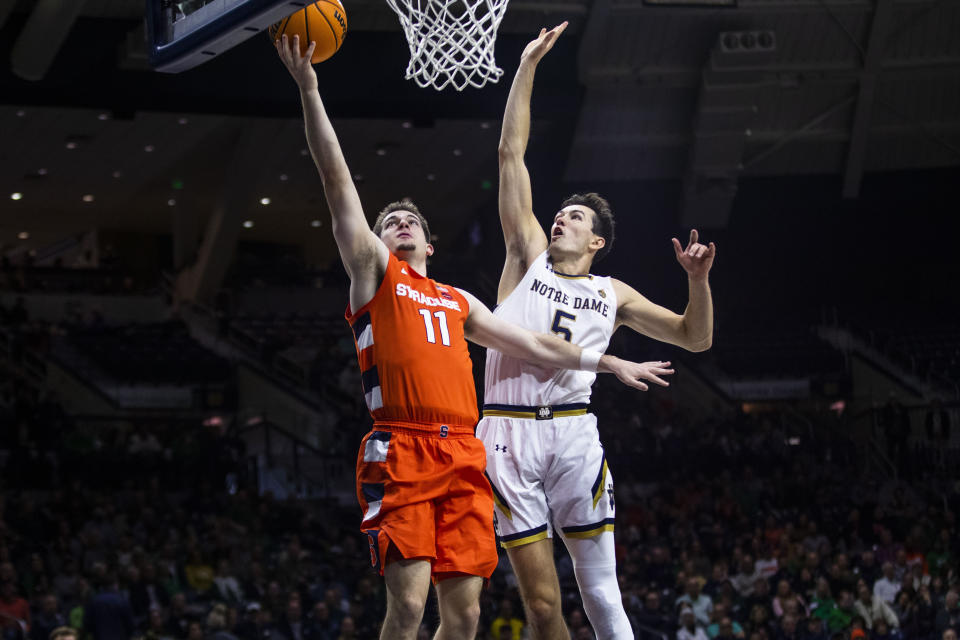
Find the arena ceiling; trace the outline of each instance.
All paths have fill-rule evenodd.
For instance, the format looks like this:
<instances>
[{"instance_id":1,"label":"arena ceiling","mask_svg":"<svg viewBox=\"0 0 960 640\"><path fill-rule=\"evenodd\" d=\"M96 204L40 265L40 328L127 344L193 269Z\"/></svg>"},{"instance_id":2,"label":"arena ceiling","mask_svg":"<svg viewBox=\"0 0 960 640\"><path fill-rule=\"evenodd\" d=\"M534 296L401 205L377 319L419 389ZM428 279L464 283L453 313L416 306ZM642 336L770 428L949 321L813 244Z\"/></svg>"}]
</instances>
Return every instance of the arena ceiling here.
<instances>
[{"instance_id":1,"label":"arena ceiling","mask_svg":"<svg viewBox=\"0 0 960 640\"><path fill-rule=\"evenodd\" d=\"M723 228L741 177L825 174L842 175L845 195L855 198L864 172L960 166L960 0L738 0L734 7L688 6L632 0L513 1L508 8L498 41L497 58L507 75L496 86L463 92L422 90L402 78L408 52L395 16L381 0L347 0L350 34L342 51L318 68L323 93L363 197L370 208L409 194L425 205L439 235L456 235L473 215L494 211L499 118L520 50L537 29L569 19L571 26L542 65L536 83L530 162L535 178L568 184L678 180L684 184L674 214L687 223ZM245 233L256 239L297 242L328 235L321 188L305 147L296 91L265 38L258 36L198 69L172 76L148 70L143 42L143 0L85 0L61 37L33 37L27 27L40 4L23 0L0 0L0 55L10 62L0 70L0 243L42 245L93 228L168 232L177 219L205 220L227 193L244 192L242 219L255 221ZM34 62L48 55L53 60L39 81L24 80L11 70L27 51ZM765 35L767 46L742 46L744 34Z\"/></svg>"}]
</instances>

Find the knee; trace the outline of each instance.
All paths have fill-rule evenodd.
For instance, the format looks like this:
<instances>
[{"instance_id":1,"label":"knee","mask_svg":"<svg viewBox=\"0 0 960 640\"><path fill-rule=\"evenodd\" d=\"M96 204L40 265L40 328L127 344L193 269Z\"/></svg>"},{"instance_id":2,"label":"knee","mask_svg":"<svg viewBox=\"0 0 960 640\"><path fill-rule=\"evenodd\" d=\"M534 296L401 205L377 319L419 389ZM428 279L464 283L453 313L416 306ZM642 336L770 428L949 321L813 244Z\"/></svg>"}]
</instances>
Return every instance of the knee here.
<instances>
[{"instance_id":1,"label":"knee","mask_svg":"<svg viewBox=\"0 0 960 640\"><path fill-rule=\"evenodd\" d=\"M391 615L395 623L405 628L419 626L423 613L425 605L425 600L414 594L405 593L400 596L391 599L388 605L388 615Z\"/></svg>"},{"instance_id":2,"label":"knee","mask_svg":"<svg viewBox=\"0 0 960 640\"><path fill-rule=\"evenodd\" d=\"M559 595L551 592L540 592L529 598L525 603L526 608L529 621L535 628L541 628L546 626L552 621L561 616L561 605Z\"/></svg>"}]
</instances>

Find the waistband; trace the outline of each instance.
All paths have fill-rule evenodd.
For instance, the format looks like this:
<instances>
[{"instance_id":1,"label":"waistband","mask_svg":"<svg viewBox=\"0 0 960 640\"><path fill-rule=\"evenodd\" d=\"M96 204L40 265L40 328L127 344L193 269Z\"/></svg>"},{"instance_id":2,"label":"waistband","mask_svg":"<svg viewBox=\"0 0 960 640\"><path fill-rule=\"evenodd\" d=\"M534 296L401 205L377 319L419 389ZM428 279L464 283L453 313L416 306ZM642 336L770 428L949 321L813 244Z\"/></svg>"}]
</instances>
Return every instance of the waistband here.
<instances>
[{"instance_id":1,"label":"waistband","mask_svg":"<svg viewBox=\"0 0 960 640\"><path fill-rule=\"evenodd\" d=\"M587 413L588 403L577 403L547 406L527 406L492 404L483 404L482 417L510 417L543 420L549 420L554 418L583 415Z\"/></svg>"},{"instance_id":2,"label":"waistband","mask_svg":"<svg viewBox=\"0 0 960 640\"><path fill-rule=\"evenodd\" d=\"M387 431L427 437L432 436L443 438L475 437L475 425L469 425L434 423L398 422L389 422L375 421L372 430Z\"/></svg>"}]
</instances>

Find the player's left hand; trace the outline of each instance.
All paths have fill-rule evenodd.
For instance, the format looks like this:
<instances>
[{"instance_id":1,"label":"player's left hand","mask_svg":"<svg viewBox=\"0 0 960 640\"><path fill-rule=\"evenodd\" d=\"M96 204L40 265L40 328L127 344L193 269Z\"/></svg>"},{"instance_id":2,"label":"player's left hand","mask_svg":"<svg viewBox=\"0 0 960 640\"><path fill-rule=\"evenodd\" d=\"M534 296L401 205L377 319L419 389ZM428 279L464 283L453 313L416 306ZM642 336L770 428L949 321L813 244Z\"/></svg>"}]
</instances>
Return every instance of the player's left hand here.
<instances>
[{"instance_id":1,"label":"player's left hand","mask_svg":"<svg viewBox=\"0 0 960 640\"><path fill-rule=\"evenodd\" d=\"M678 261L691 278L695 279L706 278L712 266L716 251L716 245L711 241L708 246L699 243L697 229L691 229L690 238L686 248L683 248L678 238L672 238L672 242Z\"/></svg>"},{"instance_id":2,"label":"player's left hand","mask_svg":"<svg viewBox=\"0 0 960 640\"><path fill-rule=\"evenodd\" d=\"M544 28L542 28L537 38L527 44L521 56L521 61L526 60L532 62L535 66L551 48L559 36L565 30L568 24L567 20L559 25L548 31Z\"/></svg>"},{"instance_id":3,"label":"player's left hand","mask_svg":"<svg viewBox=\"0 0 960 640\"><path fill-rule=\"evenodd\" d=\"M660 376L670 375L674 373L669 361L654 361L639 363L624 360L614 356L604 355L601 359L598 371L605 370L615 374L619 380L628 386L644 391L648 390L648 386L644 380L663 386L669 386L669 382L663 380Z\"/></svg>"}]
</instances>

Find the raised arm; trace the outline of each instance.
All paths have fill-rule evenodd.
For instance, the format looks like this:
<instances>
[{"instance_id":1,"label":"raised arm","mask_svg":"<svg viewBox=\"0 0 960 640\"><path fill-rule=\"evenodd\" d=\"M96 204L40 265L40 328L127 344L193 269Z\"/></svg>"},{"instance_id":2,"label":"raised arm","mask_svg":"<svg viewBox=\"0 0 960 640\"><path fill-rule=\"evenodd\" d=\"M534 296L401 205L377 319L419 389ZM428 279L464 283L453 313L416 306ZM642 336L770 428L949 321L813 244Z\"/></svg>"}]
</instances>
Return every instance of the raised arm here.
<instances>
[{"instance_id":1,"label":"raised arm","mask_svg":"<svg viewBox=\"0 0 960 640\"><path fill-rule=\"evenodd\" d=\"M684 249L676 237L672 239L677 259L688 275L688 303L684 313L680 315L652 302L631 287L617 280L613 281L618 300L617 322L655 339L679 346L690 351L705 351L712 345L713 325L713 308L708 276L717 249L712 241L708 246L698 243L698 233L694 228L691 232L689 244Z\"/></svg>"},{"instance_id":2,"label":"raised arm","mask_svg":"<svg viewBox=\"0 0 960 640\"><path fill-rule=\"evenodd\" d=\"M291 42L285 34L276 44L279 56L299 87L303 109L307 142L321 178L331 214L333 232L342 260L351 280L351 305L355 310L372 298L382 278L388 259L388 249L371 231L364 214L360 200L334 130L319 95L317 76L309 60L317 43L311 42L304 56L300 55L298 36L294 36Z\"/></svg>"},{"instance_id":3,"label":"raised arm","mask_svg":"<svg viewBox=\"0 0 960 640\"><path fill-rule=\"evenodd\" d=\"M670 385L659 376L673 374L668 362L635 363L578 346L554 336L532 332L516 325L507 322L490 312L483 303L467 292L459 290L467 299L470 309L465 329L465 335L467 339L481 346L499 351L541 366L555 368L593 371L601 373L613 373L626 385L642 390L648 390L645 380L664 386Z\"/></svg>"},{"instance_id":4,"label":"raised arm","mask_svg":"<svg viewBox=\"0 0 960 640\"><path fill-rule=\"evenodd\" d=\"M507 253L497 298L501 303L517 285L533 259L547 248L548 240L533 211L530 178L524 159L530 128L530 103L536 66L567 26L566 22L549 31L542 29L538 37L526 46L510 90L504 115L499 148L499 212Z\"/></svg>"}]
</instances>

